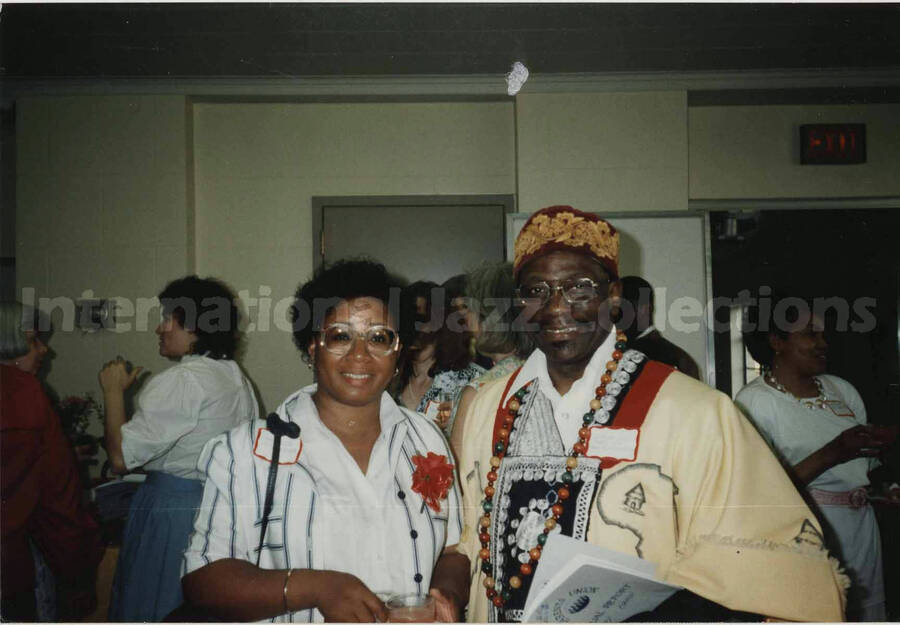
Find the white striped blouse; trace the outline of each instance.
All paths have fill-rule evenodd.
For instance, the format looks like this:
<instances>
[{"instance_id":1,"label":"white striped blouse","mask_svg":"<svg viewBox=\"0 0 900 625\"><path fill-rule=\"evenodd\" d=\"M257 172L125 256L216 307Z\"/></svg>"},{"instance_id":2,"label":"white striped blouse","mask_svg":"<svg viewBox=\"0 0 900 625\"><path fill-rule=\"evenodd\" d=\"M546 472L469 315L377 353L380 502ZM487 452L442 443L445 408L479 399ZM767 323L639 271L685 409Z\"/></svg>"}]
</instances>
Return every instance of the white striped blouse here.
<instances>
[{"instance_id":1,"label":"white striped blouse","mask_svg":"<svg viewBox=\"0 0 900 625\"><path fill-rule=\"evenodd\" d=\"M427 593L434 565L444 548L458 543L462 527L460 495L457 478L438 512L422 504L422 497L412 490L413 456L434 452L454 463L446 440L436 426L422 415L398 406L387 393L383 394L380 407L381 433L372 450L367 471L364 475L338 438L320 421L311 396L317 388L313 384L291 395L277 410L280 418L297 423L301 429L299 443L283 437L272 509L259 563L265 569L305 568L343 571L357 576L374 592ZM219 559L232 557L256 563L261 519L271 454L266 448L271 438L261 419L212 439L203 450L198 465L207 477L203 499L184 560L184 574ZM313 609L282 615L272 621L322 621L320 611Z\"/></svg>"}]
</instances>

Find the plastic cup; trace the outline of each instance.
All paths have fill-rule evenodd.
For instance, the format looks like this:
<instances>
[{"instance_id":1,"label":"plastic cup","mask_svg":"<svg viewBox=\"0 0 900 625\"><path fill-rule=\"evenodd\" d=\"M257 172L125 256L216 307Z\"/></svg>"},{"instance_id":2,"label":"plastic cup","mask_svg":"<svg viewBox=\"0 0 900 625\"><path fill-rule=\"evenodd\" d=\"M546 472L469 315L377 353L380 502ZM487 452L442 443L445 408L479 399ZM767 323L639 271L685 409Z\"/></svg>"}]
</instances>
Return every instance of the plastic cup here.
<instances>
[{"instance_id":1,"label":"plastic cup","mask_svg":"<svg viewBox=\"0 0 900 625\"><path fill-rule=\"evenodd\" d=\"M388 622L422 623L435 621L435 604L433 596L414 594L393 595L385 602L388 609Z\"/></svg>"},{"instance_id":2,"label":"plastic cup","mask_svg":"<svg viewBox=\"0 0 900 625\"><path fill-rule=\"evenodd\" d=\"M376 596L382 603L387 604L387 602L395 593L388 591L372 591ZM374 622L382 622L377 616Z\"/></svg>"}]
</instances>

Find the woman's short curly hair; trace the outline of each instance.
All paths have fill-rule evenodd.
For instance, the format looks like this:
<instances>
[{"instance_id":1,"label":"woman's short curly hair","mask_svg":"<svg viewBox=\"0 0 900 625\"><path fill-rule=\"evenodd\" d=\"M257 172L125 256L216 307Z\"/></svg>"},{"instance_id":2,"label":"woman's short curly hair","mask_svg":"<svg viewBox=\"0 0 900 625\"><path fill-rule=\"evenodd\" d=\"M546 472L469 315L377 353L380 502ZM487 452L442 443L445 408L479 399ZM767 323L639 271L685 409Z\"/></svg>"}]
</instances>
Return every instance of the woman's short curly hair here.
<instances>
[{"instance_id":1,"label":"woman's short curly hair","mask_svg":"<svg viewBox=\"0 0 900 625\"><path fill-rule=\"evenodd\" d=\"M384 265L368 259L346 259L318 269L310 280L300 285L296 291L293 304L290 310L290 317L293 327L293 340L303 359L308 360L308 346L321 329L327 316L340 302L362 297L374 298L382 302L393 319L402 345L409 346L414 336L415 302L400 297L402 285L400 280L390 275Z\"/></svg>"},{"instance_id":2,"label":"woman's short curly hair","mask_svg":"<svg viewBox=\"0 0 900 625\"><path fill-rule=\"evenodd\" d=\"M747 307L744 314L742 333L744 342L752 357L765 368L771 367L775 354L769 342L770 334L784 339L789 335L791 326L798 321L803 314L809 314L813 309L812 303L809 299L787 295L784 291L761 288L753 294L752 304Z\"/></svg>"},{"instance_id":3,"label":"woman's short curly hair","mask_svg":"<svg viewBox=\"0 0 900 625\"><path fill-rule=\"evenodd\" d=\"M163 315L170 316L178 322L181 327L195 334L197 339L192 348L193 354L204 354L213 359L233 359L238 346L240 318L234 295L224 283L214 278L200 278L194 274L171 281L158 296Z\"/></svg>"}]
</instances>

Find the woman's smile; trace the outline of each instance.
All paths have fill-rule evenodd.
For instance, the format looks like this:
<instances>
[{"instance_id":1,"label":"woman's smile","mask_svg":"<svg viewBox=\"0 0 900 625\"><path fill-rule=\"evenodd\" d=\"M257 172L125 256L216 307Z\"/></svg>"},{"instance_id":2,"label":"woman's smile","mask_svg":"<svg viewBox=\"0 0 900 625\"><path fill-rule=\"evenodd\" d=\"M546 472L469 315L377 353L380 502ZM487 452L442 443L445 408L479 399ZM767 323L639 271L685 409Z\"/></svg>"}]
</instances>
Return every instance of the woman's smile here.
<instances>
[{"instance_id":1,"label":"woman's smile","mask_svg":"<svg viewBox=\"0 0 900 625\"><path fill-rule=\"evenodd\" d=\"M349 382L354 385L360 386L369 381L374 377L372 373L343 372L340 374Z\"/></svg>"}]
</instances>

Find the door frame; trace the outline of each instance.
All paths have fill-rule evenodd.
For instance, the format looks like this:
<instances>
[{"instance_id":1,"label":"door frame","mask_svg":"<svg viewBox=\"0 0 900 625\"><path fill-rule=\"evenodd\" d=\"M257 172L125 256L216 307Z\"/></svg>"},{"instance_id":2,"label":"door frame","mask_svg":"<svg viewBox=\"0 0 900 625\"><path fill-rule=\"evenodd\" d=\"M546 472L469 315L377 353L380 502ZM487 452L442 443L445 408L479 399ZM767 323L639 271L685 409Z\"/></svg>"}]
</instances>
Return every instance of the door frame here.
<instances>
[{"instance_id":1,"label":"door frame","mask_svg":"<svg viewBox=\"0 0 900 625\"><path fill-rule=\"evenodd\" d=\"M358 207L387 205L400 206L426 206L431 207L477 205L493 204L503 206L504 212L508 214L517 212L515 194L447 194L449 195L355 196L315 196L311 197L312 213L312 235L313 267L317 272L323 264L324 210L329 207ZM504 257L508 254L505 232L501 232L504 248Z\"/></svg>"}]
</instances>

